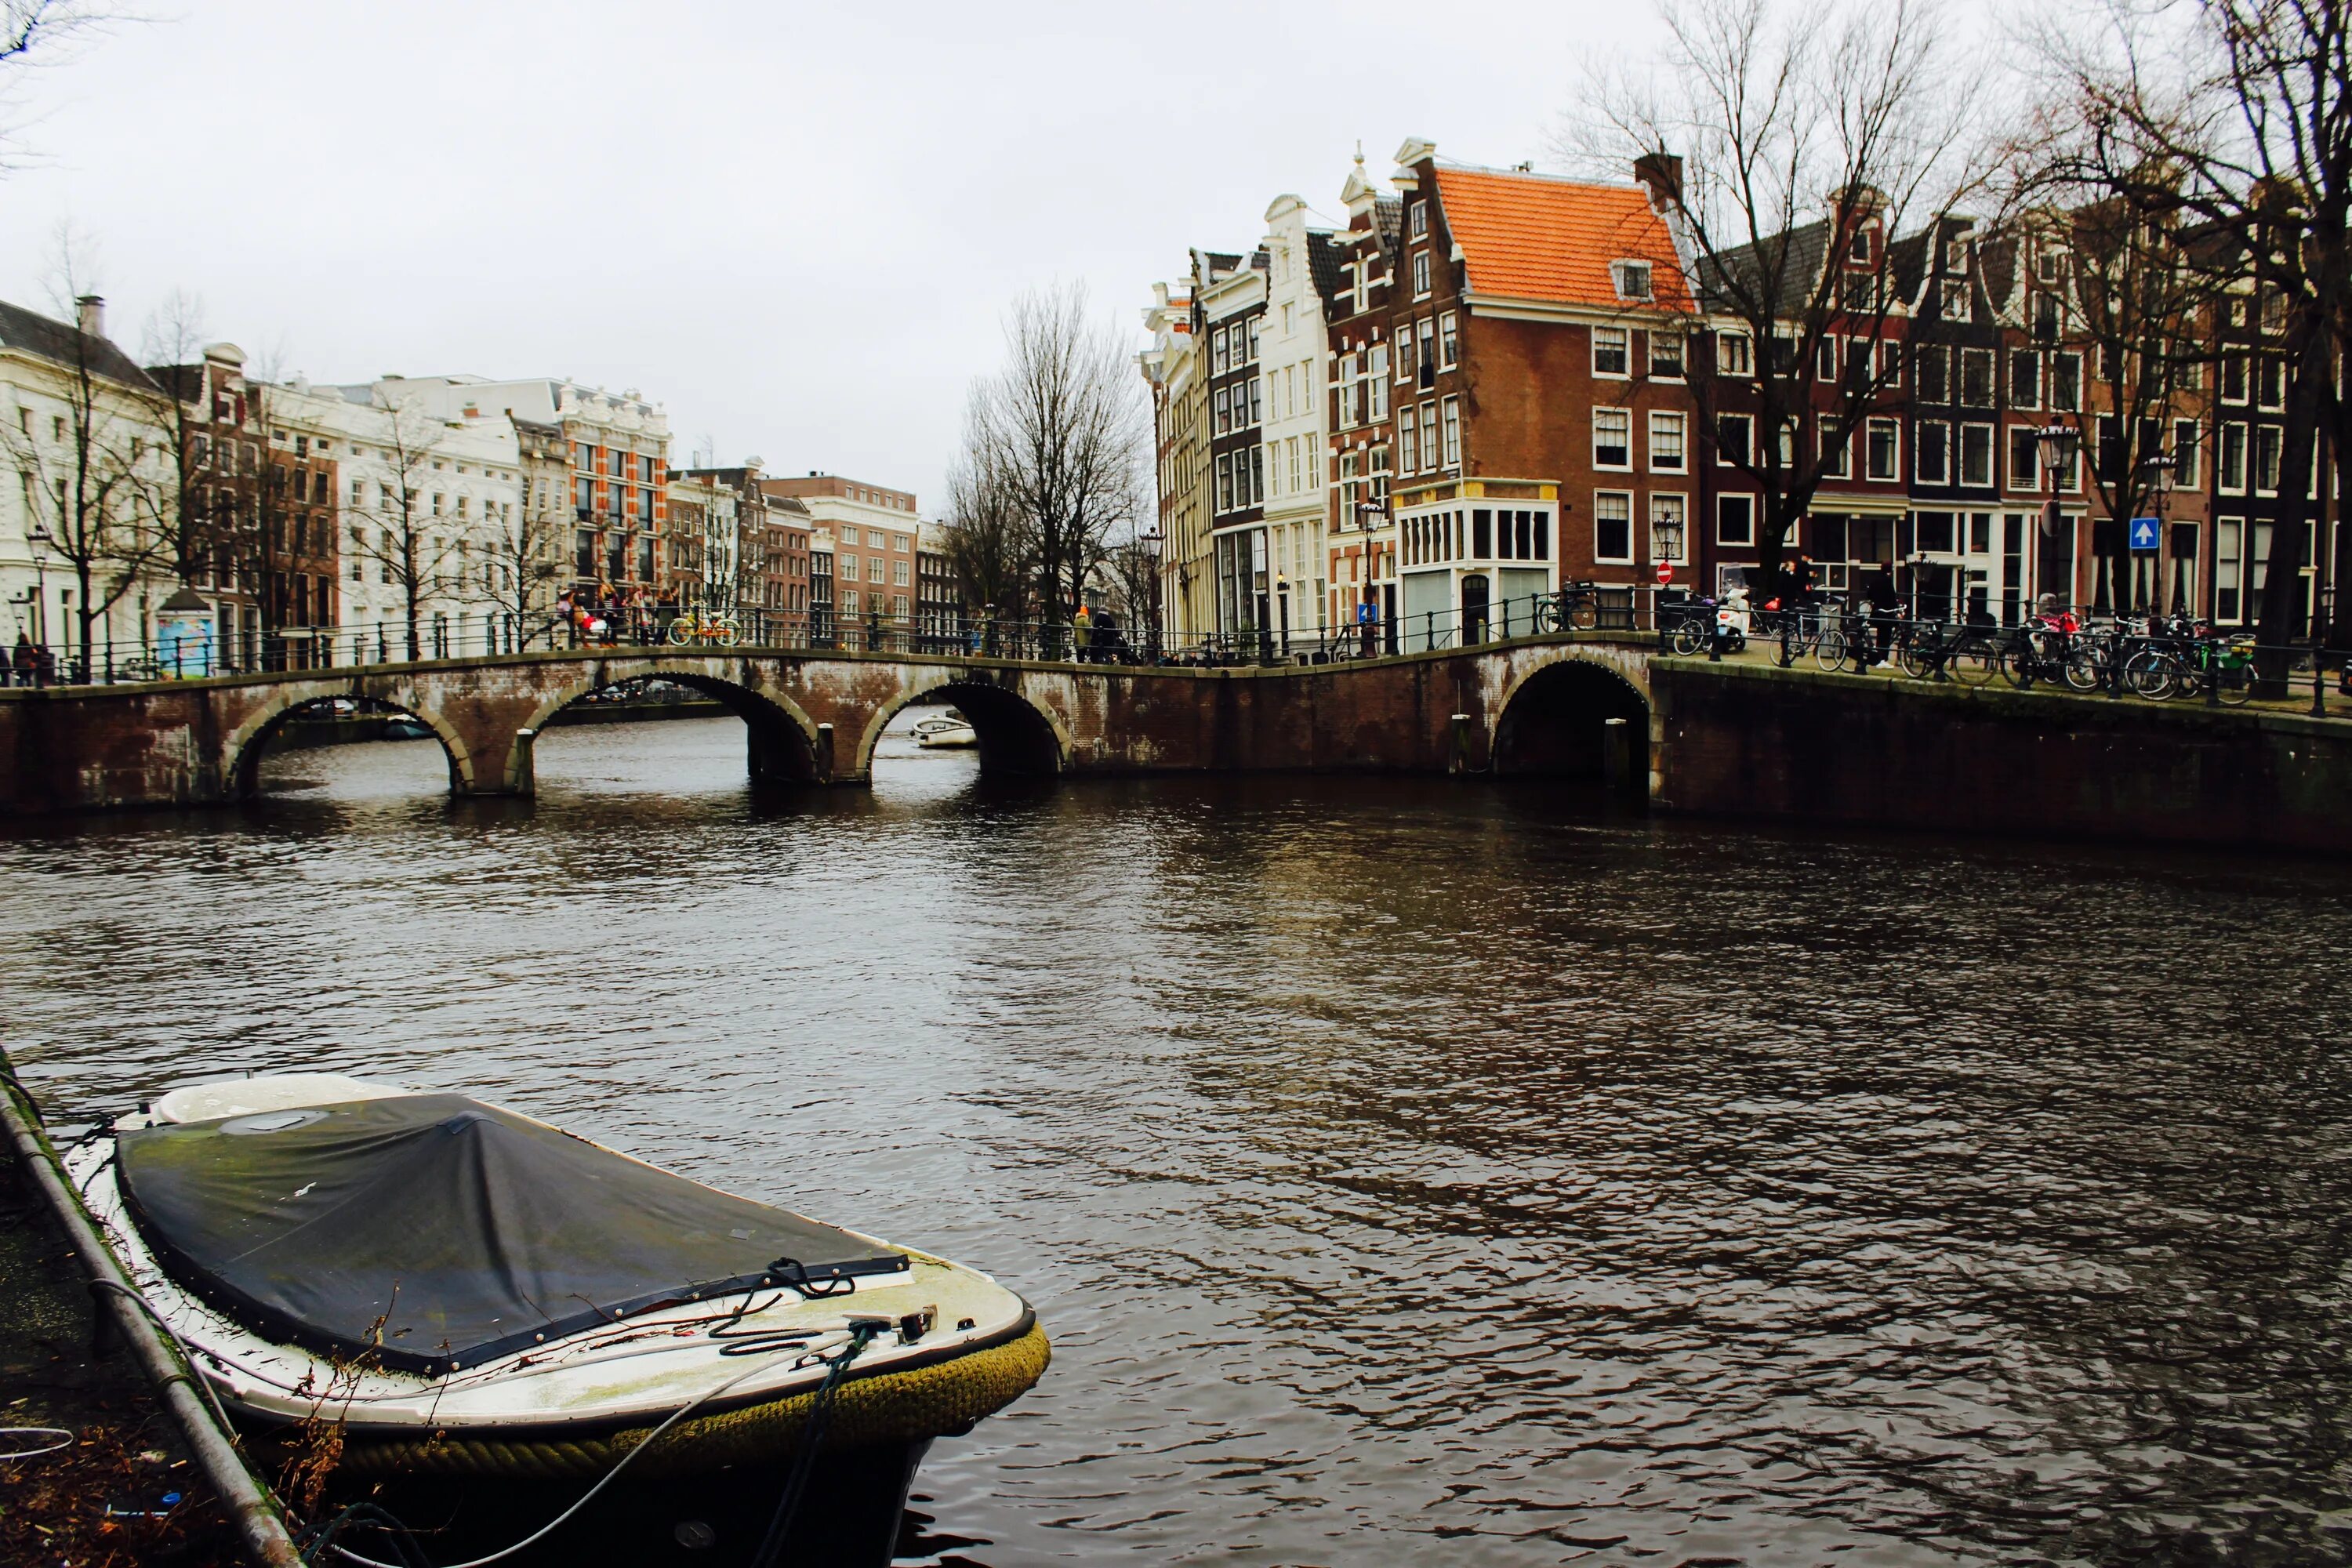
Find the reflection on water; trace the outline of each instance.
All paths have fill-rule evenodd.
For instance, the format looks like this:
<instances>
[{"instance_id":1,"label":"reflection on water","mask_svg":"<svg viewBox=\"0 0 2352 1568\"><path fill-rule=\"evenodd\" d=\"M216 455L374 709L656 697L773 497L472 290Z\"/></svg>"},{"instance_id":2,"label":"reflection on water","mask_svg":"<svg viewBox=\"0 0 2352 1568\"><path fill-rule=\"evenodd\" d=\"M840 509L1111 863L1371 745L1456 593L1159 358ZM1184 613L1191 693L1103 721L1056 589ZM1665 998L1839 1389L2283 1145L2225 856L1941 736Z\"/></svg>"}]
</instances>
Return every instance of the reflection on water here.
<instances>
[{"instance_id":1,"label":"reflection on water","mask_svg":"<svg viewBox=\"0 0 2352 1568\"><path fill-rule=\"evenodd\" d=\"M1046 1383L1005 1415L936 1448L919 1482L933 1561L1657 1563L2336 1563L2352 1548L2352 1352L2343 1331L2352 1261L2347 879L2333 868L1902 839L1800 837L1617 817L1559 791L1419 780L1208 779L986 788L969 757L886 740L873 790L753 799L738 724L716 721L553 731L541 742L539 802L451 807L430 742L296 753L271 763L274 799L242 812L45 825L2 844L5 986L27 1075L64 1115L113 1106L188 1073L327 1066L486 1094L717 1183L942 1251L995 1272L1034 1301L1057 1346Z\"/></svg>"}]
</instances>

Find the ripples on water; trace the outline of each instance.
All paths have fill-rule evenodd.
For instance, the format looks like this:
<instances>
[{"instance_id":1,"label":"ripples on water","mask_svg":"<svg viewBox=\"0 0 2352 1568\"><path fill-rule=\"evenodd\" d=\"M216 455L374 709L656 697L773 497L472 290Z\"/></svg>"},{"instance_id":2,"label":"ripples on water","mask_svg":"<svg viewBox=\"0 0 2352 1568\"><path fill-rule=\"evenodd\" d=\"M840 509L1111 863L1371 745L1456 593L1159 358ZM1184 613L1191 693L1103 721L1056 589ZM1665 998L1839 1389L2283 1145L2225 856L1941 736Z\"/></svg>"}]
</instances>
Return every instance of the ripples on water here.
<instances>
[{"instance_id":1,"label":"ripples on water","mask_svg":"<svg viewBox=\"0 0 2352 1568\"><path fill-rule=\"evenodd\" d=\"M44 825L0 843L0 980L20 1061L62 1120L196 1074L323 1066L483 1093L706 1179L974 1262L1029 1296L1056 1342L1047 1381L1004 1415L936 1447L919 1482L936 1561L1298 1563L2340 1563L2352 1556L2347 1117L2345 874L2297 863L1766 833L1616 816L1553 787L1296 777L983 786L970 760L887 742L874 792L756 802L745 793L740 727L722 721L558 731L542 741L539 802L449 806L431 742L297 753L271 763L275 799L245 812Z\"/></svg>"}]
</instances>

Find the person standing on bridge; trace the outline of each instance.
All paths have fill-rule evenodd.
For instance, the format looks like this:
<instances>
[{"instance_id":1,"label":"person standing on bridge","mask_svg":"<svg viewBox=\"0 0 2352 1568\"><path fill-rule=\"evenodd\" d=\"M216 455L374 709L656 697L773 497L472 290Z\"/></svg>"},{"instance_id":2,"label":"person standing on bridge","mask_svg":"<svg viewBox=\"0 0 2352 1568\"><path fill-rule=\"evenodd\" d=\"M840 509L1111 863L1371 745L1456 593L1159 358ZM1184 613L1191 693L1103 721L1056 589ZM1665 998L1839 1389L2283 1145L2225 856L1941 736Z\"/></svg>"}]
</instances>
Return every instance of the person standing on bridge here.
<instances>
[{"instance_id":1,"label":"person standing on bridge","mask_svg":"<svg viewBox=\"0 0 2352 1568\"><path fill-rule=\"evenodd\" d=\"M1087 606L1082 603L1076 608L1073 625L1073 641L1075 660L1080 663L1088 662L1093 637L1093 623L1091 614Z\"/></svg>"},{"instance_id":2,"label":"person standing on bridge","mask_svg":"<svg viewBox=\"0 0 2352 1568\"><path fill-rule=\"evenodd\" d=\"M1864 585L1864 595L1871 608L1871 623L1874 634L1874 661L1882 663L1888 659L1899 609L1900 601L1890 563L1882 560Z\"/></svg>"}]
</instances>

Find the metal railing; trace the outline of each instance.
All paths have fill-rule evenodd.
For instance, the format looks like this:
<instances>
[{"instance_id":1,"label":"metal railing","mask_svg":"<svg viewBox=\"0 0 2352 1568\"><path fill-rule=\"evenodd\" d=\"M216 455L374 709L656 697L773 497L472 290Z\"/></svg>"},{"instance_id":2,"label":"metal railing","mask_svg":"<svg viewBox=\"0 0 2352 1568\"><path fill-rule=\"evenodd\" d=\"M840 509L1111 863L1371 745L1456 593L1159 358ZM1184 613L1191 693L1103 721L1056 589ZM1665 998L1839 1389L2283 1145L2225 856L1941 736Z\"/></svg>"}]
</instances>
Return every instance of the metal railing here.
<instances>
[{"instance_id":1,"label":"metal railing","mask_svg":"<svg viewBox=\"0 0 2352 1568\"><path fill-rule=\"evenodd\" d=\"M551 649L679 650L735 647L1195 668L1309 665L1473 647L1505 638L1580 630L1646 636L1657 627L1659 590L1648 584L1575 584L1556 593L1497 601L1484 610L1453 609L1300 632L1250 628L1184 638L1129 631L1115 625L931 615L841 616L820 611L755 608L708 613L663 605L592 608L568 616L551 613L380 620L336 626L279 628L222 639L210 622L189 623L142 639L104 639L56 650L20 642L6 669L8 685L100 685L258 673L302 673L389 663L491 657Z\"/></svg>"}]
</instances>

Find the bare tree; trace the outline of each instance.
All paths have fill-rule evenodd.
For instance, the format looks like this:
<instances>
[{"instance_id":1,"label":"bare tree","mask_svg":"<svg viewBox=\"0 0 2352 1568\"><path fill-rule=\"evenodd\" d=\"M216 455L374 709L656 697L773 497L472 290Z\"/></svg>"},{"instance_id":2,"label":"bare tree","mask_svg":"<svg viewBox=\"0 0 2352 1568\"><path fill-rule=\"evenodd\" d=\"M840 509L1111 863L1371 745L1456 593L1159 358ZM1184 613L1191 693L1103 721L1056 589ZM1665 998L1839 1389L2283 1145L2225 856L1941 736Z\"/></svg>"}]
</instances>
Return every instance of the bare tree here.
<instances>
[{"instance_id":1,"label":"bare tree","mask_svg":"<svg viewBox=\"0 0 2352 1568\"><path fill-rule=\"evenodd\" d=\"M1114 530L1131 527L1142 512L1142 476L1150 445L1141 390L1131 373L1131 354L1115 328L1093 321L1083 285L1034 290L1016 300L1006 323L1008 363L976 387L969 426L970 459L1002 491L1024 523L1036 570L1042 613L1055 622L1070 619Z\"/></svg>"},{"instance_id":2,"label":"bare tree","mask_svg":"<svg viewBox=\"0 0 2352 1568\"><path fill-rule=\"evenodd\" d=\"M1030 587L1037 576L1027 521L1013 489L992 465L981 430L984 398L976 387L968 416L966 447L949 474L941 531L945 555L961 585L971 598L1007 620L1025 619Z\"/></svg>"},{"instance_id":3,"label":"bare tree","mask_svg":"<svg viewBox=\"0 0 2352 1568\"><path fill-rule=\"evenodd\" d=\"M1132 531L1110 544L1105 564L1118 603L1114 606L1131 644L1139 648L1157 648L1160 633L1160 556L1155 537Z\"/></svg>"},{"instance_id":4,"label":"bare tree","mask_svg":"<svg viewBox=\"0 0 2352 1568\"><path fill-rule=\"evenodd\" d=\"M142 334L142 355L157 385L156 416L170 433L173 459L170 479L171 502L164 528L169 563L183 585L203 574L221 541L220 531L233 521L216 513L209 461L209 423L206 417L204 349L207 333L201 300L175 289L150 317Z\"/></svg>"},{"instance_id":5,"label":"bare tree","mask_svg":"<svg viewBox=\"0 0 2352 1568\"><path fill-rule=\"evenodd\" d=\"M25 73L41 67L61 65L71 58L76 43L122 17L117 13L102 10L81 0L0 0L0 110L10 105ZM18 123L0 120L0 172L9 167Z\"/></svg>"},{"instance_id":6,"label":"bare tree","mask_svg":"<svg viewBox=\"0 0 2352 1568\"><path fill-rule=\"evenodd\" d=\"M1727 413L1752 416L1755 439L1719 457L1756 483L1763 500L1757 538L1762 577L1776 582L1787 540L1870 413L1888 410L1901 382L1900 356L1871 349L1901 303L1900 252L1889 241L1946 216L1977 182L1967 97L1934 0L1806 6L1796 0L1675 0L1662 9L1668 39L1662 58L1622 63L1595 80L1586 111L1567 122L1556 144L1571 160L1618 174L1638 160L1692 267L1703 336L1685 370L1713 447Z\"/></svg>"},{"instance_id":7,"label":"bare tree","mask_svg":"<svg viewBox=\"0 0 2352 1568\"><path fill-rule=\"evenodd\" d=\"M0 423L0 450L19 477L33 525L61 557L76 582L77 658L87 677L96 625L161 561L169 559L176 527L166 428L158 419L160 389L106 338L75 325L51 334L58 411L22 404ZM69 231L60 231L55 285L60 315L78 323L97 304L77 242Z\"/></svg>"},{"instance_id":8,"label":"bare tree","mask_svg":"<svg viewBox=\"0 0 2352 1568\"><path fill-rule=\"evenodd\" d=\"M371 442L382 451L385 472L346 510L349 545L355 555L378 568L380 577L399 590L408 659L421 658L420 621L425 599L438 591L457 553L457 542L444 521L427 511L425 474L448 426L422 397L389 394L379 388L373 404L383 417Z\"/></svg>"},{"instance_id":9,"label":"bare tree","mask_svg":"<svg viewBox=\"0 0 2352 1568\"><path fill-rule=\"evenodd\" d=\"M524 648L543 631L552 637L551 607L562 572L560 555L571 531L571 513L562 506L569 495L552 495L550 504L539 504L527 479L519 501L509 503L487 530L483 543L485 596L497 615L505 617Z\"/></svg>"},{"instance_id":10,"label":"bare tree","mask_svg":"<svg viewBox=\"0 0 2352 1568\"><path fill-rule=\"evenodd\" d=\"M2193 5L2153 8L2131 0L2088 0L2080 9L2046 20L2031 36L2054 88L2042 113L2053 167L2067 177L2139 206L2174 212L2182 225L2201 230L2198 256L2221 287L2252 288L2257 312L2268 312L2285 373L2281 484L2257 619L2257 641L2275 651L2299 634L2294 596L2304 538L2322 509L2300 478L2314 471L2323 434L2352 437L2335 378L2352 318L2352 15L2338 0L2197 0ZM2336 636L2352 642L2352 618L2339 589ZM2283 651L2263 660L2273 679L2284 668ZM2352 560L2339 558L2337 582Z\"/></svg>"}]
</instances>

